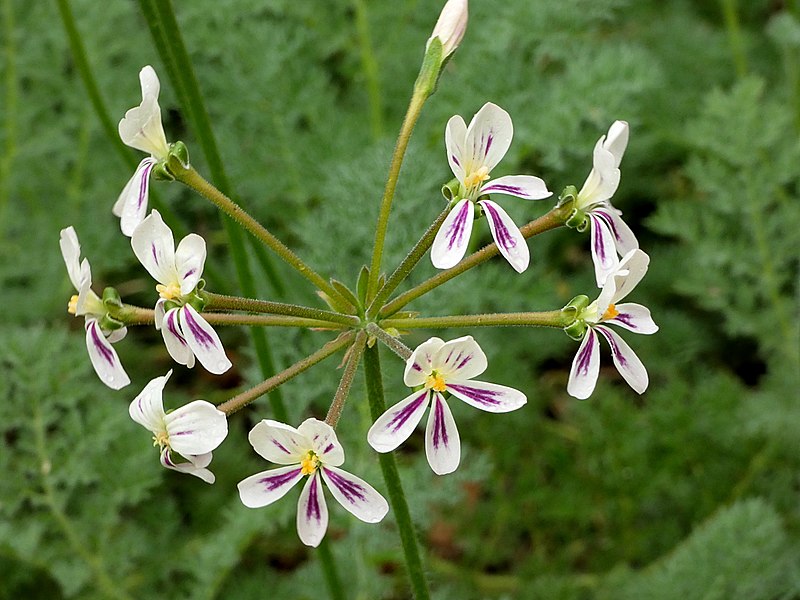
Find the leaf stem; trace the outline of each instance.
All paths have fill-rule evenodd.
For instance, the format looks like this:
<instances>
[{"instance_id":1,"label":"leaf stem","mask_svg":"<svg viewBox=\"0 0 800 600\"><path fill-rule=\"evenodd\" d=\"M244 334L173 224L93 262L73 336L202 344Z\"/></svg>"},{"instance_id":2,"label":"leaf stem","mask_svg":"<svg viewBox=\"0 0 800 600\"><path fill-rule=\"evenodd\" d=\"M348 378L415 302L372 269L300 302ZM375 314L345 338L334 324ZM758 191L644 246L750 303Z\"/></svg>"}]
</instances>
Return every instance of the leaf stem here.
<instances>
[{"instance_id":1,"label":"leaf stem","mask_svg":"<svg viewBox=\"0 0 800 600\"><path fill-rule=\"evenodd\" d=\"M393 327L399 329L440 328L463 327L512 326L545 327L563 328L571 324L575 319L574 315L557 310L544 312L498 313L470 315L461 315L437 317L386 319L381 322L384 327Z\"/></svg>"},{"instance_id":2,"label":"leaf stem","mask_svg":"<svg viewBox=\"0 0 800 600\"><path fill-rule=\"evenodd\" d=\"M341 380L327 414L325 420L331 427L335 428L338 422L344 407L366 344L367 335L365 331L361 330L357 335L353 344L348 351L347 360Z\"/></svg>"},{"instance_id":3,"label":"leaf stem","mask_svg":"<svg viewBox=\"0 0 800 600\"><path fill-rule=\"evenodd\" d=\"M231 310L280 315L288 315L335 322L346 325L357 326L360 322L357 317L338 313L331 311L297 305L217 294L203 291L202 297L207 300L206 309L215 310Z\"/></svg>"},{"instance_id":4,"label":"leaf stem","mask_svg":"<svg viewBox=\"0 0 800 600\"><path fill-rule=\"evenodd\" d=\"M369 323L366 328L366 332L378 339L398 356L405 361L409 359L412 354L411 349L400 341L400 340L390 334L375 323Z\"/></svg>"}]
</instances>

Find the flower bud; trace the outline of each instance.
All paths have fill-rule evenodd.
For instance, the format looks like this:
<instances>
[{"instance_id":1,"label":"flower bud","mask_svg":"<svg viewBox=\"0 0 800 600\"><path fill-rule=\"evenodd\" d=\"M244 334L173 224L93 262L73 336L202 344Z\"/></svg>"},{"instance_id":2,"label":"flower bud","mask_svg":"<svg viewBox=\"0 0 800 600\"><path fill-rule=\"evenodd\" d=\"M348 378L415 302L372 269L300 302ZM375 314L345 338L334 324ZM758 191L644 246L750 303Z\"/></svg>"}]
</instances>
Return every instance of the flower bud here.
<instances>
[{"instance_id":1,"label":"flower bud","mask_svg":"<svg viewBox=\"0 0 800 600\"><path fill-rule=\"evenodd\" d=\"M464 36L466 30L468 17L468 0L448 0L441 12L438 20L428 41L428 45L434 38L438 37L442 44L442 57L445 59L451 55L456 50Z\"/></svg>"}]
</instances>

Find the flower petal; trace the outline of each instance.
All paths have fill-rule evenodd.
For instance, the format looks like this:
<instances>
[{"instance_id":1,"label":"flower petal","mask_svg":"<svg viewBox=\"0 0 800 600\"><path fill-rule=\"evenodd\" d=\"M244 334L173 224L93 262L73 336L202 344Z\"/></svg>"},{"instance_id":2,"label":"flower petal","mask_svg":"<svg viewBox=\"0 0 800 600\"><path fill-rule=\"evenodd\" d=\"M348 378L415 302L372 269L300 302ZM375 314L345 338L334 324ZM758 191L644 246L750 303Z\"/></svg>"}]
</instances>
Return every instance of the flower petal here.
<instances>
[{"instance_id":1,"label":"flower petal","mask_svg":"<svg viewBox=\"0 0 800 600\"><path fill-rule=\"evenodd\" d=\"M459 182L463 183L465 176L464 166L469 157L466 154L464 146L465 145L467 128L462 116L454 115L449 120L446 126L445 135L445 142L449 164L453 173Z\"/></svg>"},{"instance_id":2,"label":"flower petal","mask_svg":"<svg viewBox=\"0 0 800 600\"><path fill-rule=\"evenodd\" d=\"M160 459L162 466L176 471L193 475L210 484L215 483L215 476L210 470L206 468L210 463L212 459L212 453L207 453L200 455L195 455L183 456L189 462L174 462L173 458L168 447L164 447L161 452Z\"/></svg>"},{"instance_id":3,"label":"flower petal","mask_svg":"<svg viewBox=\"0 0 800 600\"><path fill-rule=\"evenodd\" d=\"M166 312L161 323L161 332L168 352L172 359L179 364L192 368L195 363L195 356L192 350L189 346L182 332L179 315L181 308L173 308Z\"/></svg>"},{"instance_id":4,"label":"flower petal","mask_svg":"<svg viewBox=\"0 0 800 600\"><path fill-rule=\"evenodd\" d=\"M180 283L182 295L187 295L193 291L197 285L202 275L206 256L206 244L204 239L199 235L192 233L183 238L179 244L175 252L175 265Z\"/></svg>"},{"instance_id":5,"label":"flower petal","mask_svg":"<svg viewBox=\"0 0 800 600\"><path fill-rule=\"evenodd\" d=\"M435 393L432 407L428 420L426 430L426 455L430 466L437 475L443 475L455 471L460 461L460 438L450 409L441 394Z\"/></svg>"},{"instance_id":6,"label":"flower petal","mask_svg":"<svg viewBox=\"0 0 800 600\"><path fill-rule=\"evenodd\" d=\"M593 167L578 195L578 208L587 208L606 201L613 196L619 185L621 175L616 158L604 145L605 136L602 136L595 145L593 156Z\"/></svg>"},{"instance_id":7,"label":"flower petal","mask_svg":"<svg viewBox=\"0 0 800 600\"><path fill-rule=\"evenodd\" d=\"M410 387L415 387L424 384L427 377L433 369L433 356L445 343L441 338L433 337L428 340L417 347L407 361L404 373L404 384Z\"/></svg>"},{"instance_id":8,"label":"flower petal","mask_svg":"<svg viewBox=\"0 0 800 600\"><path fill-rule=\"evenodd\" d=\"M603 143L604 148L608 150L614 157L615 161L615 166L619 167L628 143L629 133L629 127L627 122L623 121L617 120L611 126Z\"/></svg>"},{"instance_id":9,"label":"flower petal","mask_svg":"<svg viewBox=\"0 0 800 600\"><path fill-rule=\"evenodd\" d=\"M361 520L368 523L377 523L385 517L389 509L386 499L371 486L363 480L349 473L337 468L326 465L321 470L322 476L334 498L349 512Z\"/></svg>"},{"instance_id":10,"label":"flower petal","mask_svg":"<svg viewBox=\"0 0 800 600\"><path fill-rule=\"evenodd\" d=\"M112 209L113 214L121 219L120 226L124 235L131 237L138 226L144 219L147 211L149 194L150 176L152 169L158 161L149 157L142 160L131 178L123 189Z\"/></svg>"},{"instance_id":11,"label":"flower petal","mask_svg":"<svg viewBox=\"0 0 800 600\"><path fill-rule=\"evenodd\" d=\"M169 438L170 448L184 456L206 454L217 448L227 436L228 426L226 415L212 404L203 400L195 400L167 414L164 420Z\"/></svg>"},{"instance_id":12,"label":"flower petal","mask_svg":"<svg viewBox=\"0 0 800 600\"><path fill-rule=\"evenodd\" d=\"M445 219L438 231L431 248L431 259L434 266L440 269L448 269L458 264L466 252L469 242L474 219L474 205L469 199L463 199L458 202Z\"/></svg>"},{"instance_id":13,"label":"flower petal","mask_svg":"<svg viewBox=\"0 0 800 600\"><path fill-rule=\"evenodd\" d=\"M617 253L623 256L634 249L639 248L638 241L630 227L620 218L621 212L609 204L604 204L591 212L601 218L612 234Z\"/></svg>"},{"instance_id":14,"label":"flower petal","mask_svg":"<svg viewBox=\"0 0 800 600\"><path fill-rule=\"evenodd\" d=\"M384 453L394 450L408 438L417 426L429 404L431 393L427 390L418 390L412 394L391 407L378 418L368 431L367 439L370 446L378 452Z\"/></svg>"},{"instance_id":15,"label":"flower petal","mask_svg":"<svg viewBox=\"0 0 800 600\"><path fill-rule=\"evenodd\" d=\"M599 346L599 341L593 327L589 327L583 340L573 360L568 383L567 390L570 395L579 399L586 399L591 395L595 387L599 374L600 361Z\"/></svg>"},{"instance_id":16,"label":"flower petal","mask_svg":"<svg viewBox=\"0 0 800 600\"><path fill-rule=\"evenodd\" d=\"M129 407L129 414L133 420L154 433L165 431L164 419L165 415L162 398L163 390L165 385L172 373L171 369L165 376L157 377L151 380L140 393L131 403Z\"/></svg>"},{"instance_id":17,"label":"flower petal","mask_svg":"<svg viewBox=\"0 0 800 600\"><path fill-rule=\"evenodd\" d=\"M469 173L475 171L484 165L490 172L504 156L510 146L513 136L513 124L510 116L505 110L490 102L484 105L475 115L469 125L466 136L465 149L469 158L469 164L465 166L465 171Z\"/></svg>"},{"instance_id":18,"label":"flower petal","mask_svg":"<svg viewBox=\"0 0 800 600\"><path fill-rule=\"evenodd\" d=\"M67 270L69 278L75 290L80 290L85 277L88 276L91 283L91 274L88 261L84 259L85 268L80 262L80 244L75 229L71 226L61 230L59 243L62 254Z\"/></svg>"},{"instance_id":19,"label":"flower petal","mask_svg":"<svg viewBox=\"0 0 800 600\"><path fill-rule=\"evenodd\" d=\"M620 261L616 272L613 276L615 281L615 291L612 302L617 303L630 293L642 279L647 272L650 260L649 256L640 249L634 249L626 254Z\"/></svg>"},{"instance_id":20,"label":"flower petal","mask_svg":"<svg viewBox=\"0 0 800 600\"><path fill-rule=\"evenodd\" d=\"M463 383L448 383L447 389L452 395L477 408L488 412L501 413L513 411L525 405L527 401L526 395L515 389L502 385L478 381L471 381Z\"/></svg>"},{"instance_id":21,"label":"flower petal","mask_svg":"<svg viewBox=\"0 0 800 600\"><path fill-rule=\"evenodd\" d=\"M480 189L480 194L504 194L530 200L544 199L552 195L552 191L548 190L544 181L538 177L522 175L514 175L501 177L488 182Z\"/></svg>"},{"instance_id":22,"label":"flower petal","mask_svg":"<svg viewBox=\"0 0 800 600\"><path fill-rule=\"evenodd\" d=\"M472 336L465 336L444 343L436 352L432 359L432 368L443 376L448 384L452 381L464 381L479 375L485 371L488 365L486 355Z\"/></svg>"},{"instance_id":23,"label":"flower petal","mask_svg":"<svg viewBox=\"0 0 800 600\"><path fill-rule=\"evenodd\" d=\"M242 503L249 508L258 508L269 505L286 495L290 489L302 479L302 471L300 465L291 465L258 473L239 482L237 486Z\"/></svg>"},{"instance_id":24,"label":"flower petal","mask_svg":"<svg viewBox=\"0 0 800 600\"><path fill-rule=\"evenodd\" d=\"M642 362L630 347L620 336L610 329L602 326L595 327L606 339L609 343L611 348L613 361L616 367L619 372L634 391L641 394L647 389L649 382L649 378L646 370Z\"/></svg>"},{"instance_id":25,"label":"flower petal","mask_svg":"<svg viewBox=\"0 0 800 600\"><path fill-rule=\"evenodd\" d=\"M344 461L344 451L342 446L338 441L335 431L329 424L314 418L309 418L302 423L298 428L298 432L311 442L311 448L320 459L322 463L327 465L340 466Z\"/></svg>"},{"instance_id":26,"label":"flower petal","mask_svg":"<svg viewBox=\"0 0 800 600\"><path fill-rule=\"evenodd\" d=\"M118 390L128 385L130 380L122 365L116 352L103 333L99 324L96 319L89 319L85 322L86 334L86 344L90 359L96 373L103 383L112 389Z\"/></svg>"},{"instance_id":27,"label":"flower petal","mask_svg":"<svg viewBox=\"0 0 800 600\"><path fill-rule=\"evenodd\" d=\"M248 435L248 439L256 452L268 461L279 464L299 464L304 456L310 448L310 441L296 429L281 422L265 419L255 425Z\"/></svg>"},{"instance_id":28,"label":"flower petal","mask_svg":"<svg viewBox=\"0 0 800 600\"><path fill-rule=\"evenodd\" d=\"M500 252L517 272L521 273L525 271L529 264L530 256L527 244L519 229L507 213L497 204L489 200L483 200L479 202L483 207L486 214L491 232Z\"/></svg>"},{"instance_id":29,"label":"flower petal","mask_svg":"<svg viewBox=\"0 0 800 600\"><path fill-rule=\"evenodd\" d=\"M594 265L597 286L602 288L609 276L615 272L619 264L613 236L604 219L591 212L587 214L590 220L590 233L591 253Z\"/></svg>"},{"instance_id":30,"label":"flower petal","mask_svg":"<svg viewBox=\"0 0 800 600\"><path fill-rule=\"evenodd\" d=\"M170 285L177 282L177 273L175 264L174 241L172 231L164 222L158 210L153 210L149 216L142 221L132 234L131 243L134 253L151 276L161 284Z\"/></svg>"},{"instance_id":31,"label":"flower petal","mask_svg":"<svg viewBox=\"0 0 800 600\"><path fill-rule=\"evenodd\" d=\"M614 318L604 321L605 324L614 324L636 333L643 334L652 334L658 331L658 326L654 323L649 309L641 305L633 303L625 303L616 305L616 309L618 313Z\"/></svg>"},{"instance_id":32,"label":"flower petal","mask_svg":"<svg viewBox=\"0 0 800 600\"><path fill-rule=\"evenodd\" d=\"M214 330L191 305L187 304L180 309L179 316L181 330L191 350L205 369L214 374L221 374L228 370L232 365L226 355L220 339Z\"/></svg>"},{"instance_id":33,"label":"flower petal","mask_svg":"<svg viewBox=\"0 0 800 600\"><path fill-rule=\"evenodd\" d=\"M165 308L166 300L160 297L154 308L154 325L156 330L160 331L162 327L163 322L165 318L166 314Z\"/></svg>"},{"instance_id":34,"label":"flower petal","mask_svg":"<svg viewBox=\"0 0 800 600\"><path fill-rule=\"evenodd\" d=\"M119 135L125 144L136 149L147 152L160 159L166 158L168 147L162 125L158 96L160 89L160 84L154 69L148 65L141 70L139 75L142 93L142 101L139 106L128 110L118 126Z\"/></svg>"},{"instance_id":35,"label":"flower petal","mask_svg":"<svg viewBox=\"0 0 800 600\"><path fill-rule=\"evenodd\" d=\"M323 494L323 490L319 473L317 472L308 479L302 491L298 502L297 523L298 534L301 541L308 546L317 547L323 539L327 529L328 521L328 511Z\"/></svg>"}]
</instances>

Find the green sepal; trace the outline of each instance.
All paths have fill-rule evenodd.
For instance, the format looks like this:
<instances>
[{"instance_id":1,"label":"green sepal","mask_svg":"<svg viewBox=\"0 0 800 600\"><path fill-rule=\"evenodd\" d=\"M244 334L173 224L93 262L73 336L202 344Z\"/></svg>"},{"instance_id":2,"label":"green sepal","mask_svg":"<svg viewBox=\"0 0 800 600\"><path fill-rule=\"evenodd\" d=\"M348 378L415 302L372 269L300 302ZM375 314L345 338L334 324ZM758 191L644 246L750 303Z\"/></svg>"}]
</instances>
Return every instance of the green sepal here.
<instances>
[{"instance_id":1,"label":"green sepal","mask_svg":"<svg viewBox=\"0 0 800 600\"><path fill-rule=\"evenodd\" d=\"M339 293L344 299L344 301L336 301L340 308L334 308L340 312L347 312L351 313L360 306L359 304L358 297L344 284L342 282L335 279L330 279L331 284Z\"/></svg>"},{"instance_id":2,"label":"green sepal","mask_svg":"<svg viewBox=\"0 0 800 600\"><path fill-rule=\"evenodd\" d=\"M206 284L206 282L202 277L198 282L195 289L195 293L199 293L204 291Z\"/></svg>"},{"instance_id":3,"label":"green sepal","mask_svg":"<svg viewBox=\"0 0 800 600\"><path fill-rule=\"evenodd\" d=\"M157 180L170 181L174 181L175 179L174 175L170 171L168 167L166 162L160 160L153 168L151 172L151 176Z\"/></svg>"},{"instance_id":4,"label":"green sepal","mask_svg":"<svg viewBox=\"0 0 800 600\"><path fill-rule=\"evenodd\" d=\"M588 306L590 302L589 296L583 295L578 295L572 299L562 308L562 312L573 310L575 311L576 316L581 314Z\"/></svg>"},{"instance_id":5,"label":"green sepal","mask_svg":"<svg viewBox=\"0 0 800 600\"><path fill-rule=\"evenodd\" d=\"M474 214L474 218L476 221L484 217L485 215L482 204L477 203L481 200L489 199L488 194L480 197L474 204L475 210Z\"/></svg>"},{"instance_id":6,"label":"green sepal","mask_svg":"<svg viewBox=\"0 0 800 600\"><path fill-rule=\"evenodd\" d=\"M428 43L420 71L414 86L414 94L419 93L423 94L427 97L433 94L436 90L440 73L444 63L443 58L443 48L441 40L436 36Z\"/></svg>"},{"instance_id":7,"label":"green sepal","mask_svg":"<svg viewBox=\"0 0 800 600\"><path fill-rule=\"evenodd\" d=\"M125 323L116 319L112 317L108 314L105 314L99 321L100 328L104 331L115 331L125 327Z\"/></svg>"},{"instance_id":8,"label":"green sepal","mask_svg":"<svg viewBox=\"0 0 800 600\"><path fill-rule=\"evenodd\" d=\"M575 185L567 185L561 193L558 198L559 202L558 201L557 207L561 207L571 202L575 202L578 195L578 191Z\"/></svg>"},{"instance_id":9,"label":"green sepal","mask_svg":"<svg viewBox=\"0 0 800 600\"><path fill-rule=\"evenodd\" d=\"M359 272L356 287L356 292L361 306L366 306L367 302L367 297L370 269L365 265L363 265Z\"/></svg>"},{"instance_id":10,"label":"green sepal","mask_svg":"<svg viewBox=\"0 0 800 600\"><path fill-rule=\"evenodd\" d=\"M194 293L184 298L184 305L189 304L199 312L202 312L206 305L206 300L202 297Z\"/></svg>"},{"instance_id":11,"label":"green sepal","mask_svg":"<svg viewBox=\"0 0 800 600\"><path fill-rule=\"evenodd\" d=\"M441 191L444 198L449 202L458 201L460 198L460 183L456 177L449 181L449 182L442 186Z\"/></svg>"},{"instance_id":12,"label":"green sepal","mask_svg":"<svg viewBox=\"0 0 800 600\"><path fill-rule=\"evenodd\" d=\"M122 307L122 303L121 298L118 292L115 288L111 287L106 287L103 291L102 297L102 301L105 308L111 310Z\"/></svg>"},{"instance_id":13,"label":"green sepal","mask_svg":"<svg viewBox=\"0 0 800 600\"><path fill-rule=\"evenodd\" d=\"M181 141L178 141L171 144L169 148L169 157L175 157L184 169L188 169L190 167L188 147Z\"/></svg>"},{"instance_id":14,"label":"green sepal","mask_svg":"<svg viewBox=\"0 0 800 600\"><path fill-rule=\"evenodd\" d=\"M565 225L568 227L573 228L580 232L585 231L588 225L588 219L586 213L579 209L573 209L572 211L565 221Z\"/></svg>"},{"instance_id":15,"label":"green sepal","mask_svg":"<svg viewBox=\"0 0 800 600\"><path fill-rule=\"evenodd\" d=\"M163 307L165 313L174 308L179 308L183 305L181 303L171 300L169 300L164 303Z\"/></svg>"},{"instance_id":16,"label":"green sepal","mask_svg":"<svg viewBox=\"0 0 800 600\"><path fill-rule=\"evenodd\" d=\"M580 320L575 320L572 324L568 326L563 329L566 334L572 339L577 341L581 341L585 335L588 327L584 321Z\"/></svg>"}]
</instances>

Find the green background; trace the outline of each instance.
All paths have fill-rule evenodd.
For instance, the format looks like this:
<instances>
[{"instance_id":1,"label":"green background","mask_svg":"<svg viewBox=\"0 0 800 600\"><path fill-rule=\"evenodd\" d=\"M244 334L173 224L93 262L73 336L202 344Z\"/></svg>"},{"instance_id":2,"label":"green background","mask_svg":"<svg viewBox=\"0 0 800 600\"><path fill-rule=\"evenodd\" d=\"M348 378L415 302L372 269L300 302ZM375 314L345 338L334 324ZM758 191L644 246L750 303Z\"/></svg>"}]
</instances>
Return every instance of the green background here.
<instances>
[{"instance_id":1,"label":"green background","mask_svg":"<svg viewBox=\"0 0 800 600\"><path fill-rule=\"evenodd\" d=\"M493 176L521 173L540 175L557 194L569 183L580 187L591 166L591 149L616 118L630 122L631 136L615 201L652 260L650 271L629 300L648 305L661 329L655 336L623 335L648 367L651 385L640 397L615 372L605 349L598 388L587 402L566 395L567 375L577 344L557 330L511 329L416 331L403 339L412 348L432 335L474 335L490 359L485 379L523 389L530 402L514 414L491 415L451 402L463 439L462 465L455 474L437 478L426 464L421 431L397 454L435 598L650 599L800 599L800 341L797 318L800 210L800 9L795 0L672 0L472 0L468 33L423 112L407 155L392 216L384 265L392 269L444 206L438 188L451 177L443 147L444 124L453 113L470 117L488 100L508 109L516 125L512 148ZM230 419L230 435L214 456L215 485L161 469L148 433L129 419L126 406L147 381L175 368L164 401L172 409L195 397L220 402L260 380L246 330L225 330L222 337L235 368L221 377L173 366L156 331L138 327L116 346L133 384L117 393L99 383L86 357L81 322L64 311L72 291L58 248L58 230L74 224L93 269L95 292L113 284L128 302L151 306L154 284L137 262L110 209L131 172L88 100L55 1L1 0L0 123L0 598L327 598L317 555L299 542L294 527L296 493L265 509L245 509L234 484L267 466L246 443L251 426L273 415L265 398ZM230 179L239 202L320 272L352 285L371 248L375 218L391 151L439 4L427 1L182 0L174 5ZM531 239L531 267L521 276L497 258L409 305L425 315L556 309L578 294L596 295L587 236L563 228ZM140 99L137 71L151 63L162 77L161 107L168 139L186 141L197 170L209 172L135 1L69 2L98 87L114 123ZM328 539L350 598L407 598L408 592L393 515L378 525L363 525L332 502ZM180 185L157 182L152 188L178 218L169 224L202 234L209 244L208 289L233 293L238 284L215 208ZM385 491L375 455L364 442L370 421L361 374L337 430L347 452L345 467ZM280 389L293 423L324 415L339 378L334 357ZM328 340L331 334L277 329L266 332L277 367L286 367ZM307 283L279 265L277 287L251 256L261 297L322 306ZM388 403L403 398L402 363L387 352L383 358ZM542 214L553 204L498 199L520 225ZM476 248L491 239L482 220L472 236ZM412 282L435 273L425 257Z\"/></svg>"}]
</instances>

